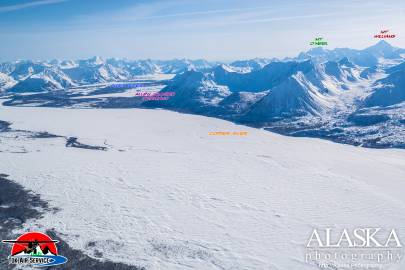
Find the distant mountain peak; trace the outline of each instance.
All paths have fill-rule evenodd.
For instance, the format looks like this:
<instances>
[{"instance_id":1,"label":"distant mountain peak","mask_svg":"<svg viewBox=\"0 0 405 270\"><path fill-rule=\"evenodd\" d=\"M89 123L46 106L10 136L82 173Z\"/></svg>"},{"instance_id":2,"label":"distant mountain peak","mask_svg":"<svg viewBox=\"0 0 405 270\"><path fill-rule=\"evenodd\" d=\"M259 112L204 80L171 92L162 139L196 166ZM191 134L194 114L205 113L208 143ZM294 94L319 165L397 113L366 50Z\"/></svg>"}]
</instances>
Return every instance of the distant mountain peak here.
<instances>
[{"instance_id":1,"label":"distant mountain peak","mask_svg":"<svg viewBox=\"0 0 405 270\"><path fill-rule=\"evenodd\" d=\"M388 42L384 40L380 40L375 46L378 46L376 45L381 46L386 46L393 47Z\"/></svg>"},{"instance_id":2,"label":"distant mountain peak","mask_svg":"<svg viewBox=\"0 0 405 270\"><path fill-rule=\"evenodd\" d=\"M99 65L104 64L104 60L103 58L98 56L94 56L94 57L87 59L87 62L95 65Z\"/></svg>"},{"instance_id":3,"label":"distant mountain peak","mask_svg":"<svg viewBox=\"0 0 405 270\"><path fill-rule=\"evenodd\" d=\"M394 48L391 44L384 40L381 40L374 45L367 48L366 50L393 50Z\"/></svg>"}]
</instances>

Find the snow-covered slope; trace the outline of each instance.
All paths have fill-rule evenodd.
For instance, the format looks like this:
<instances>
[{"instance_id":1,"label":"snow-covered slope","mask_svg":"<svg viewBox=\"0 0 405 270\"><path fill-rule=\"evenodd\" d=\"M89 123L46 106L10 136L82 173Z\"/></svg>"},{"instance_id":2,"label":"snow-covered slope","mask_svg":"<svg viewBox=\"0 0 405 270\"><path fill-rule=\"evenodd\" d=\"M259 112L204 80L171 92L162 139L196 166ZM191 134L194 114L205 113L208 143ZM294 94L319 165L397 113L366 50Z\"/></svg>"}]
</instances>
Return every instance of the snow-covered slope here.
<instances>
[{"instance_id":1,"label":"snow-covered slope","mask_svg":"<svg viewBox=\"0 0 405 270\"><path fill-rule=\"evenodd\" d=\"M337 81L355 81L356 79L354 75L352 73L352 69L356 67L346 58L344 58L338 62L329 61L324 64L325 68L325 73L330 76L334 77Z\"/></svg>"},{"instance_id":2,"label":"snow-covered slope","mask_svg":"<svg viewBox=\"0 0 405 270\"><path fill-rule=\"evenodd\" d=\"M271 89L269 93L262 99L251 107L248 113L243 118L244 121L250 122L254 122L258 120L263 122L272 120L275 118L286 118L308 115L320 115L332 106L327 97L321 94L321 90L308 79L303 72L298 72L279 85Z\"/></svg>"},{"instance_id":3,"label":"snow-covered slope","mask_svg":"<svg viewBox=\"0 0 405 270\"><path fill-rule=\"evenodd\" d=\"M215 107L226 97L231 94L230 90L226 86L218 85L214 80L212 74L196 71L188 71L176 76L170 84L161 91L164 92L173 92L176 94L168 100L158 104L178 109L186 109L195 112L206 112ZM154 104L157 102L149 102L149 104Z\"/></svg>"},{"instance_id":4,"label":"snow-covered slope","mask_svg":"<svg viewBox=\"0 0 405 270\"><path fill-rule=\"evenodd\" d=\"M248 92L237 92L233 93L222 100L218 105L223 109L223 113L226 114L234 114L238 115L245 112L250 109L252 105L256 103L269 93L267 92L269 91L265 91L256 93Z\"/></svg>"},{"instance_id":5,"label":"snow-covered slope","mask_svg":"<svg viewBox=\"0 0 405 270\"><path fill-rule=\"evenodd\" d=\"M378 70L377 66L375 66L367 68L362 71L361 70L360 77L364 79L368 79L373 78L371 77L380 71Z\"/></svg>"},{"instance_id":6,"label":"snow-covered slope","mask_svg":"<svg viewBox=\"0 0 405 270\"><path fill-rule=\"evenodd\" d=\"M0 92L1 92L11 87L16 84L16 81L11 77L5 74L0 72Z\"/></svg>"},{"instance_id":7,"label":"snow-covered slope","mask_svg":"<svg viewBox=\"0 0 405 270\"><path fill-rule=\"evenodd\" d=\"M54 229L71 246L95 257L96 252L111 260L144 267L149 270L216 269L251 270L320 270L315 264L305 263L306 244L314 228L323 229L329 227L336 231L358 227L380 227L386 230L396 228L401 239L405 238L405 201L404 196L405 152L401 150L382 150L359 148L315 139L286 137L216 119L159 110L122 109L118 110L79 110L39 108L0 107L0 119L13 122L12 128L47 132L67 136L76 136L80 141L98 145L104 142L110 147L106 152L65 147L62 138L35 139L1 136L0 172L9 174L11 178L37 193L60 211L46 214L39 220L30 220L22 231ZM211 131L248 131L248 136L208 136ZM405 265L403 260L391 267L386 264L385 270L403 270ZM8 152L13 147L24 147L27 153L19 154Z\"/></svg>"},{"instance_id":8,"label":"snow-covered slope","mask_svg":"<svg viewBox=\"0 0 405 270\"><path fill-rule=\"evenodd\" d=\"M385 78L377 81L377 86L373 93L365 99L365 106L369 107L378 106L387 106L397 104L405 101L405 65L401 64L390 69L391 74Z\"/></svg>"}]
</instances>

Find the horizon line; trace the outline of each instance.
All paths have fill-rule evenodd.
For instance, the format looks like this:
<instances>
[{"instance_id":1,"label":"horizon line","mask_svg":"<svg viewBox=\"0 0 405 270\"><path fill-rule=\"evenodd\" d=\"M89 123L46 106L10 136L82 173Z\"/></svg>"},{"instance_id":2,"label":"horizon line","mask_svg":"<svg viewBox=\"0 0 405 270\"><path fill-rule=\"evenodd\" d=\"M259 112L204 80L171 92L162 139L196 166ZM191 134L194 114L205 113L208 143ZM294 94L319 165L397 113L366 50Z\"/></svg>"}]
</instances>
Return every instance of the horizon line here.
<instances>
[{"instance_id":1,"label":"horizon line","mask_svg":"<svg viewBox=\"0 0 405 270\"><path fill-rule=\"evenodd\" d=\"M40 62L63 61L80 61L89 60L95 58L100 58L103 60L115 60L142 61L168 61L183 60L198 61L200 60L208 62L218 62L223 63L239 61L261 59L282 61L298 57L302 53L308 52L315 49L319 49L327 51L332 51L338 49L349 49L361 51L377 45L381 43L386 43L393 48L398 49L402 49L404 48L392 46L388 41L382 39L373 45L366 47L362 49L353 49L349 47L335 47L330 49L322 46L315 46L306 51L300 51L296 56L290 57L286 56L282 58L276 57L270 57L236 58L224 60L216 59L207 60L207 58L189 58L185 57L165 58L131 58L125 57L103 56L95 55L87 57L77 58L59 58L37 59L18 59L5 61L1 61L0 64L7 63L12 63L25 61Z\"/></svg>"}]
</instances>

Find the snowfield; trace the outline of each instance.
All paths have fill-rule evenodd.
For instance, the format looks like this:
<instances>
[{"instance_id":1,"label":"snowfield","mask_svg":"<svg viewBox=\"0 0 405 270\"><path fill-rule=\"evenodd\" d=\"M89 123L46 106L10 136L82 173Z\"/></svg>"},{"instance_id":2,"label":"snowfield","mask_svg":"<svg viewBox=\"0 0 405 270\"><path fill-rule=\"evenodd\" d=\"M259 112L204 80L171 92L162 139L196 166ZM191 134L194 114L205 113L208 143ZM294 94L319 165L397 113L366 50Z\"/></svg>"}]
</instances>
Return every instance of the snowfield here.
<instances>
[{"instance_id":1,"label":"snowfield","mask_svg":"<svg viewBox=\"0 0 405 270\"><path fill-rule=\"evenodd\" d=\"M244 270L251 269L290 270L320 269L315 262L305 263L306 244L314 228L332 228L338 232L345 228L380 227L384 230L396 229L403 244L405 240L405 151L398 149L370 149L338 144L318 139L287 137L217 119L160 110L126 109L70 109L7 107L1 106L0 120L13 122L12 129L43 131L59 135L77 137L80 142L95 145L108 145L107 152L66 147L63 138L31 139L0 135L0 173L10 174L10 178L39 194L53 206L60 208L59 212L46 214L43 218L26 225L26 230L45 230L53 228L73 248L79 249L93 257L99 257L100 251L106 259L152 269L199 269L203 270L220 269ZM248 136L208 136L213 131L248 132ZM404 270L405 260L395 264L385 265L383 269ZM25 149L27 153L18 153L18 149Z\"/></svg>"}]
</instances>

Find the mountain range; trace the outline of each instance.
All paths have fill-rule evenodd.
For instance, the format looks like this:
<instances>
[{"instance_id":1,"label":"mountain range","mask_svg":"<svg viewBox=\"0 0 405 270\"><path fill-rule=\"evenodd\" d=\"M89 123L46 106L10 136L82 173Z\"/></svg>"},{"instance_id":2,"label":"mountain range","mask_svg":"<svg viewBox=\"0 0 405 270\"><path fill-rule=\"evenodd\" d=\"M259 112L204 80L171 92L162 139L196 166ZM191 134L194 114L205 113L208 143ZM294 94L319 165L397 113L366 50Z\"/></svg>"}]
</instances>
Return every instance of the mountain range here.
<instances>
[{"instance_id":1,"label":"mountain range","mask_svg":"<svg viewBox=\"0 0 405 270\"><path fill-rule=\"evenodd\" d=\"M109 59L103 59L99 57L95 57L88 59L75 61L71 60L34 61L28 60L0 63L0 90L11 92L32 92L48 90L64 89L81 85L120 81L127 81L134 80L136 76L160 73L180 73L191 69L200 70L208 69L214 66L214 63L210 63L204 60L186 60L188 59L164 61L144 60Z\"/></svg>"},{"instance_id":2,"label":"mountain range","mask_svg":"<svg viewBox=\"0 0 405 270\"><path fill-rule=\"evenodd\" d=\"M231 63L210 62L203 60L152 60L104 59L98 57L82 60L23 61L9 62L0 64L0 91L10 99L4 105L68 106L82 102L91 107L159 107L186 112L218 117L295 136L312 136L326 138L341 142L373 147L405 147L405 50L394 47L383 40L363 50L340 48L330 50L319 47L300 53L296 58L239 60ZM75 87L90 86L97 89L93 93L116 93L118 89L112 89L104 85L97 87L97 84L137 81L142 76L152 74L176 74L173 79L161 82L165 87L159 91L176 93L169 100L140 102L139 98L127 97L98 99L95 95L72 92ZM78 95L85 95L80 101L71 97ZM57 98L58 102L48 102Z\"/></svg>"}]
</instances>

